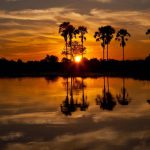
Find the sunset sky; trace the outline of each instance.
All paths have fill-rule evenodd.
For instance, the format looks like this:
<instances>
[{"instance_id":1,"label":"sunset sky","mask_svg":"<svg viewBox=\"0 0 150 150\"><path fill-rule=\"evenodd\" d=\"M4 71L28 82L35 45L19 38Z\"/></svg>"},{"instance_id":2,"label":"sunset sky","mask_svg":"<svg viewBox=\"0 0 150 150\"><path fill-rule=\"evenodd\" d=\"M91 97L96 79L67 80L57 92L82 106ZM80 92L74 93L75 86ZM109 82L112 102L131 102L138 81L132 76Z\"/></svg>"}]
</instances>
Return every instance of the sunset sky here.
<instances>
[{"instance_id":1,"label":"sunset sky","mask_svg":"<svg viewBox=\"0 0 150 150\"><path fill-rule=\"evenodd\" d=\"M8 59L16 59L20 58L24 60L38 60L43 58L47 54L51 55L55 55L61 58L61 51L64 47L64 41L62 37L58 34L58 28L59 24L65 21L70 21L73 25L77 27L81 25L87 26L88 29L87 40L84 45L87 47L87 53L85 56L88 58L94 58L92 57L102 58L102 48L100 47L100 43L96 42L93 36L98 27L105 25L111 25L117 30L124 28L128 30L132 36L128 42L126 47L125 54L126 59L138 59L145 58L150 52L150 40L146 37L145 33L148 28L150 28L150 0L0 0L0 57L4 57ZM122 50L118 42L113 40L110 46L109 53L109 57L115 59L122 59Z\"/></svg>"}]
</instances>

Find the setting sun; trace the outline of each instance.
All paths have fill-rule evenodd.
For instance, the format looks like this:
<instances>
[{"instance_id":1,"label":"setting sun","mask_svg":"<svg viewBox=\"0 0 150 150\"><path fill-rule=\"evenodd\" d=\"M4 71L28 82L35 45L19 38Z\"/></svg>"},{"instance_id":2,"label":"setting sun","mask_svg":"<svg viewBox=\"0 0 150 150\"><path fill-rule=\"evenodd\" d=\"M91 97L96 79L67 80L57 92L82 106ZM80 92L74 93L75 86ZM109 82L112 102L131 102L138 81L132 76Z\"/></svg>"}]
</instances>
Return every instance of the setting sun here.
<instances>
[{"instance_id":1,"label":"setting sun","mask_svg":"<svg viewBox=\"0 0 150 150\"><path fill-rule=\"evenodd\" d=\"M75 58L75 62L79 63L81 60L82 59L81 56L76 56Z\"/></svg>"}]
</instances>

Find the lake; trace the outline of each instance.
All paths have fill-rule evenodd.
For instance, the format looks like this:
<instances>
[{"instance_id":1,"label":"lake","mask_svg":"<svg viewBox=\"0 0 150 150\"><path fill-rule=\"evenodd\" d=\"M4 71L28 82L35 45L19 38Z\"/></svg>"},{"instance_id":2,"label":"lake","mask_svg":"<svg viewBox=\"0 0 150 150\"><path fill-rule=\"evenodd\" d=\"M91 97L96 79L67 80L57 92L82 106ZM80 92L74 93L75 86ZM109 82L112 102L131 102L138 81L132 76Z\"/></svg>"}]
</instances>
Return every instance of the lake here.
<instances>
[{"instance_id":1,"label":"lake","mask_svg":"<svg viewBox=\"0 0 150 150\"><path fill-rule=\"evenodd\" d=\"M0 81L0 150L78 150L128 150L126 149L135 150L150 150L150 81L142 81L125 78L100 77L96 78L66 78L58 77L49 78L40 77L36 78L1 78Z\"/></svg>"}]
</instances>

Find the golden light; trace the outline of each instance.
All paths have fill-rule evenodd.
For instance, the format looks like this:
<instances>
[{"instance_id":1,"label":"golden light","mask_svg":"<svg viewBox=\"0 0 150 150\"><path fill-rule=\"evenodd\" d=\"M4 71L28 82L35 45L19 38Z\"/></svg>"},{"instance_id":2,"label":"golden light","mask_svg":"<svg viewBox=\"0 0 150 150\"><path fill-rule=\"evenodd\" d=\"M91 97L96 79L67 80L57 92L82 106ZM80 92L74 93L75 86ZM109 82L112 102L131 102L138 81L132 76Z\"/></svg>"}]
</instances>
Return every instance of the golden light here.
<instances>
[{"instance_id":1,"label":"golden light","mask_svg":"<svg viewBox=\"0 0 150 150\"><path fill-rule=\"evenodd\" d=\"M80 56L75 56L75 62L79 63L81 61L82 57Z\"/></svg>"}]
</instances>

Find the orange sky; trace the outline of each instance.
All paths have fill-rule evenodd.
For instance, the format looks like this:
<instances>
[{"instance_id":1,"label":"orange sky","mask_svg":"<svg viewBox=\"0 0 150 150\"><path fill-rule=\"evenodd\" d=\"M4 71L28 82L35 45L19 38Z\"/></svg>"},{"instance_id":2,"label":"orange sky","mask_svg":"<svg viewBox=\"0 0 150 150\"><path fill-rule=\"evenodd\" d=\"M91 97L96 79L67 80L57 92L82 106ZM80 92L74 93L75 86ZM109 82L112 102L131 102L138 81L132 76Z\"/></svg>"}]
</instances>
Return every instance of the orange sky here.
<instances>
[{"instance_id":1,"label":"orange sky","mask_svg":"<svg viewBox=\"0 0 150 150\"><path fill-rule=\"evenodd\" d=\"M88 29L87 40L84 45L87 47L87 53L85 56L88 58L94 58L92 57L102 58L102 49L99 42L96 42L93 36L98 27L105 25L112 25L117 31L121 28L126 28L131 35L131 37L128 42L125 51L125 59L138 59L145 58L150 52L150 40L146 37L145 33L148 28L150 28L150 8L146 6L150 4L148 0L143 1L127 0L130 5L127 4L121 0L117 4L115 0L81 0L80 3L74 0L64 0L61 4L59 0L56 0L53 4L51 0L45 0L44 2L40 0L36 0L37 3L35 5L35 0L30 0L30 3L24 0L17 0L13 1L2 0L0 8L0 57L4 57L8 59L16 59L20 58L24 60L38 60L43 58L46 54L58 56L61 60L61 51L64 46L64 41L62 37L58 34L58 25L64 21L70 21L76 28L80 25L87 26ZM118 42L113 40L110 45L109 52L109 57L115 59L122 59L122 50ZM86 3L86 8L85 5L85 1Z\"/></svg>"}]
</instances>

